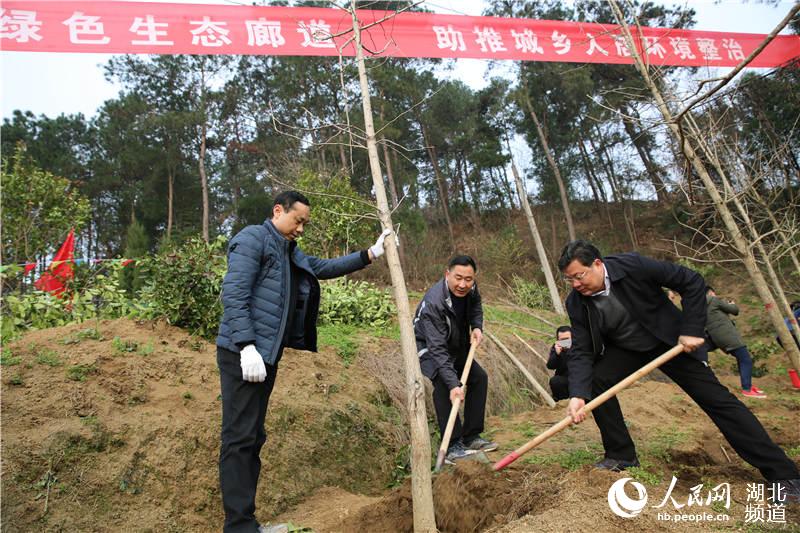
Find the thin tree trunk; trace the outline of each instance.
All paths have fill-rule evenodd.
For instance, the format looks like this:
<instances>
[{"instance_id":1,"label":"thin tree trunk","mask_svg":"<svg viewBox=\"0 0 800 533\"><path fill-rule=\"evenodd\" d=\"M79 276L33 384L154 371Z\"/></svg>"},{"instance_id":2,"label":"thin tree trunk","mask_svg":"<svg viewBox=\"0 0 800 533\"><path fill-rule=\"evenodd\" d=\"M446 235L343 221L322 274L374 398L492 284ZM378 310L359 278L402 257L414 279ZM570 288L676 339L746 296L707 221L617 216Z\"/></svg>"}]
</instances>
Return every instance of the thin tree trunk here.
<instances>
[{"instance_id":1,"label":"thin tree trunk","mask_svg":"<svg viewBox=\"0 0 800 533\"><path fill-rule=\"evenodd\" d=\"M650 154L649 149L643 137L644 133L636 130L634 123L634 119L624 118L622 120L624 127L636 150L644 166L656 193L658 203L664 204L669 201L665 184L661 176L661 169L654 163ZM622 105L619 110L623 116L629 116L635 113L634 107Z\"/></svg>"},{"instance_id":2,"label":"thin tree trunk","mask_svg":"<svg viewBox=\"0 0 800 533\"><path fill-rule=\"evenodd\" d=\"M168 171L168 215L166 233L166 238L168 242L171 238L171 234L173 223L174 190L174 172L170 164L169 166Z\"/></svg>"},{"instance_id":3,"label":"thin tree trunk","mask_svg":"<svg viewBox=\"0 0 800 533\"><path fill-rule=\"evenodd\" d=\"M440 171L436 149L436 147L430 144L426 126L420 121L421 130L423 134L423 138L431 161L440 197L442 209L444 214L450 237L451 249L455 251L455 242L454 231L448 208L448 199L443 178Z\"/></svg>"},{"instance_id":4,"label":"thin tree trunk","mask_svg":"<svg viewBox=\"0 0 800 533\"><path fill-rule=\"evenodd\" d=\"M727 197L731 198L749 233L751 239L762 258L772 285L772 291L777 297L783 313L793 321L794 315L779 278L772 264L770 256L764 246L762 237L756 229L745 207L735 192L719 159L716 154L705 142L692 114L687 114L686 119L700 149L704 153L706 158L717 171Z\"/></svg>"},{"instance_id":5,"label":"thin tree trunk","mask_svg":"<svg viewBox=\"0 0 800 533\"><path fill-rule=\"evenodd\" d=\"M207 135L206 89L205 62L201 61L201 85L200 89L201 93L200 97L201 113L201 134L198 167L201 180L202 202L202 236L205 242L209 243L209 207L208 184L205 166L205 162Z\"/></svg>"},{"instance_id":6,"label":"thin tree trunk","mask_svg":"<svg viewBox=\"0 0 800 533\"><path fill-rule=\"evenodd\" d=\"M386 254L398 310L398 319L401 335L401 348L405 363L406 374L408 418L411 426L412 499L414 531L418 533L437 532L433 503L430 463L431 452L425 404L425 390L417 355L407 291L394 239L390 237L386 241ZM351 4L356 54L361 92L369 161L382 227L392 229L393 224L383 181L375 136L368 82L361 44L360 28L356 13L356 0L351 0Z\"/></svg>"},{"instance_id":7,"label":"thin tree trunk","mask_svg":"<svg viewBox=\"0 0 800 533\"><path fill-rule=\"evenodd\" d=\"M783 319L777 308L775 300L764 277L757 264L750 245L740 230L730 210L700 157L696 153L689 139L684 139L679 127L676 123L659 89L651 78L647 68L643 62L616 0L608 0L621 27L635 64L654 97L656 104L672 134L679 140L683 139L682 147L683 151L704 184L724 224L732 243L739 254L764 305L769 318L787 352L790 363L795 370L800 370L800 352L784 323Z\"/></svg>"},{"instance_id":8,"label":"thin tree trunk","mask_svg":"<svg viewBox=\"0 0 800 533\"><path fill-rule=\"evenodd\" d=\"M525 103L531 117L535 125L541 145L558 185L563 209L565 214L570 240L576 240L576 235L574 225L565 185L558 166L552 154L544 131L531 102L527 89L527 84L525 84L524 97ZM524 80L524 75L520 72L520 78Z\"/></svg>"},{"instance_id":9,"label":"thin tree trunk","mask_svg":"<svg viewBox=\"0 0 800 533\"><path fill-rule=\"evenodd\" d=\"M612 174L609 173L601 154L594 142L591 135L588 135L587 137L593 152L600 161L609 184L611 191L613 200L617 203L621 203L621 193L618 189L617 184L614 179Z\"/></svg>"},{"instance_id":10,"label":"thin tree trunk","mask_svg":"<svg viewBox=\"0 0 800 533\"><path fill-rule=\"evenodd\" d=\"M614 227L613 219L611 215L606 194L599 179L596 175L590 161L583 141L581 140L578 144L583 166L587 175L587 179L593 192L593 194L598 204L602 203L602 207L607 217L611 229L615 228Z\"/></svg>"},{"instance_id":11,"label":"thin tree trunk","mask_svg":"<svg viewBox=\"0 0 800 533\"><path fill-rule=\"evenodd\" d=\"M399 201L395 183L389 150L385 141L382 145L384 157L384 162L386 169L387 179L388 183L392 209L397 208Z\"/></svg>"},{"instance_id":12,"label":"thin tree trunk","mask_svg":"<svg viewBox=\"0 0 800 533\"><path fill-rule=\"evenodd\" d=\"M520 204L524 212L532 235L535 243L537 253L550 295L554 311L561 315L566 315L544 246L538 230L536 222L531 209L528 196L512 155L510 160ZM511 148L507 137L506 140L510 155L511 153Z\"/></svg>"}]
</instances>

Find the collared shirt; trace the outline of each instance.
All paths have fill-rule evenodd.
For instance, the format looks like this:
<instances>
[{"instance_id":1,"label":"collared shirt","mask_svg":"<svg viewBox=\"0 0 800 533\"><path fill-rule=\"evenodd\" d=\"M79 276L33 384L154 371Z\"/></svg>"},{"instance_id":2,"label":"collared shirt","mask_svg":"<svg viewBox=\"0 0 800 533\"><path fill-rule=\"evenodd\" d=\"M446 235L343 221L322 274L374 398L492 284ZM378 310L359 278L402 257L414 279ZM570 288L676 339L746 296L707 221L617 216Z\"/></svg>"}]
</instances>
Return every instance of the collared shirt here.
<instances>
[{"instance_id":1,"label":"collared shirt","mask_svg":"<svg viewBox=\"0 0 800 533\"><path fill-rule=\"evenodd\" d=\"M605 264L603 264L604 274L604 289L595 293L591 295L591 297L604 296L609 296L611 287L610 283L610 279Z\"/></svg>"}]
</instances>

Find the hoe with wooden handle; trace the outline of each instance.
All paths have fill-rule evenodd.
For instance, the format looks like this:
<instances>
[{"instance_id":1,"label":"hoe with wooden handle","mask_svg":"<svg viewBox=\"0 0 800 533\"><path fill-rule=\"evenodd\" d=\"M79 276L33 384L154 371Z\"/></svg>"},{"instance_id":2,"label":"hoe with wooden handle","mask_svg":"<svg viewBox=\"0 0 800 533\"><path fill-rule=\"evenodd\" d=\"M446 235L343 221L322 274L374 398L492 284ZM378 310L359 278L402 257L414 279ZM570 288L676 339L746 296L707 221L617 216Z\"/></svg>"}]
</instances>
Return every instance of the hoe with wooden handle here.
<instances>
[{"instance_id":1,"label":"hoe with wooden handle","mask_svg":"<svg viewBox=\"0 0 800 533\"><path fill-rule=\"evenodd\" d=\"M672 348L601 394L585 405L579 412L589 413L596 408L621 391L684 351L684 346L677 345ZM566 417L536 437L509 454L493 465L493 470L498 471L504 468L524 454L541 444L573 423L571 415Z\"/></svg>"},{"instance_id":2,"label":"hoe with wooden handle","mask_svg":"<svg viewBox=\"0 0 800 533\"><path fill-rule=\"evenodd\" d=\"M452 433L459 410L462 399L457 397L453 403L446 427L445 431L442 437L441 444L438 453L434 471L439 472L444 463ZM466 393L466 385L470 370L474 357L478 345L473 343L470 348L461 378L462 390L465 397Z\"/></svg>"}]
</instances>

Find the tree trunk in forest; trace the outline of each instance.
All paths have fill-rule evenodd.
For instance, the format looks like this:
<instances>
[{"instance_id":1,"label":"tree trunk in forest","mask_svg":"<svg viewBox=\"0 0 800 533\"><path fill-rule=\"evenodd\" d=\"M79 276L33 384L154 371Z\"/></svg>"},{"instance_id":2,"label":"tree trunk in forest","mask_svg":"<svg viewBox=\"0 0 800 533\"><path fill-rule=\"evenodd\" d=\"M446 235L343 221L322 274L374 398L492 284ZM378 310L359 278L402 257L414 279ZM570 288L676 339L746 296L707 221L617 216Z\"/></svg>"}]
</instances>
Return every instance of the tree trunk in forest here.
<instances>
[{"instance_id":1,"label":"tree trunk in forest","mask_svg":"<svg viewBox=\"0 0 800 533\"><path fill-rule=\"evenodd\" d=\"M384 162L386 169L387 179L388 183L392 209L397 208L399 201L394 178L392 165L388 147L384 139L382 145L384 157Z\"/></svg>"},{"instance_id":2,"label":"tree trunk in forest","mask_svg":"<svg viewBox=\"0 0 800 533\"><path fill-rule=\"evenodd\" d=\"M202 207L202 236L205 242L209 243L209 206L208 183L206 172L205 163L207 136L207 121L206 96L206 82L205 61L201 61L200 105L201 109L201 122L200 143L198 167L201 181Z\"/></svg>"},{"instance_id":3,"label":"tree trunk in forest","mask_svg":"<svg viewBox=\"0 0 800 533\"><path fill-rule=\"evenodd\" d=\"M624 127L636 150L644 166L656 193L658 204L666 204L669 200L669 196L667 193L665 184L662 177L662 169L653 161L649 146L645 139L646 132L637 131L634 121L638 121L639 117L637 112L634 107L623 104L619 109ZM626 118L631 116L635 118Z\"/></svg>"},{"instance_id":4,"label":"tree trunk in forest","mask_svg":"<svg viewBox=\"0 0 800 533\"><path fill-rule=\"evenodd\" d=\"M622 204L621 192L618 190L618 186L614 179L613 175L608 171L600 151L595 144L590 134L586 137L590 144L593 153L600 161L609 184L614 202Z\"/></svg>"},{"instance_id":5,"label":"tree trunk in forest","mask_svg":"<svg viewBox=\"0 0 800 533\"><path fill-rule=\"evenodd\" d=\"M601 182L594 171L583 141L581 140L578 144L583 166L587 175L587 180L599 205L602 201L602 206L609 222L610 228L614 229L613 219L611 215L606 194Z\"/></svg>"},{"instance_id":6,"label":"tree trunk in forest","mask_svg":"<svg viewBox=\"0 0 800 533\"><path fill-rule=\"evenodd\" d=\"M386 241L386 254L396 301L400 331L401 349L405 363L408 419L411 427L411 455L412 477L411 487L414 531L418 533L433 533L437 531L433 503L431 475L431 452L425 402L425 388L416 351L416 344L412 327L412 317L402 268L394 241L390 236ZM363 55L359 22L356 13L356 0L351 0L351 10L364 118L370 169L378 205L379 215L383 228L392 229L393 225L380 167L380 162L376 142L369 91L369 87Z\"/></svg>"},{"instance_id":7,"label":"tree trunk in forest","mask_svg":"<svg viewBox=\"0 0 800 533\"><path fill-rule=\"evenodd\" d=\"M658 108L672 135L677 139L683 139L682 150L704 184L706 189L723 221L731 242L739 254L764 305L769 318L787 352L791 367L800 372L800 352L785 324L767 283L755 260L751 245L742 233L734 217L700 157L696 153L689 139L684 138L679 126L675 121L659 89L651 78L647 67L642 60L623 15L616 0L609 0L617 21L621 28L632 57L637 68L651 92Z\"/></svg>"},{"instance_id":8,"label":"tree trunk in forest","mask_svg":"<svg viewBox=\"0 0 800 533\"><path fill-rule=\"evenodd\" d=\"M695 120L691 114L686 114L686 120L695 139L701 151L712 165L716 171L722 184L725 197L732 200L748 231L751 241L755 246L761 256L769 278L772 284L772 292L776 295L783 314L792 321L796 323L793 313L779 277L772 264L771 258L764 246L762 238L752 221L747 210L734 190L725 170L715 152L708 145L703 137ZM796 327L792 334L796 334Z\"/></svg>"},{"instance_id":9,"label":"tree trunk in forest","mask_svg":"<svg viewBox=\"0 0 800 533\"><path fill-rule=\"evenodd\" d=\"M568 229L570 240L576 240L576 235L574 225L565 185L558 166L551 152L545 133L531 102L528 92L526 82L524 86L523 97L524 101L530 115L535 125L540 142L544 153L557 182ZM524 76L520 73L520 77L524 80Z\"/></svg>"},{"instance_id":10,"label":"tree trunk in forest","mask_svg":"<svg viewBox=\"0 0 800 533\"><path fill-rule=\"evenodd\" d=\"M451 246L451 250L455 250L455 242L454 231L448 208L448 196L445 188L445 184L439 168L437 152L436 147L430 144L426 126L420 121L423 137L434 172L443 212L446 222L448 228Z\"/></svg>"},{"instance_id":11,"label":"tree trunk in forest","mask_svg":"<svg viewBox=\"0 0 800 533\"><path fill-rule=\"evenodd\" d=\"M511 156L512 173L514 177L517 192L522 209L525 214L531 233L533 237L542 272L543 272L550 295L554 311L560 315L566 315L544 246L533 214L530 205L526 189L514 161L513 156ZM508 146L509 154L511 154L511 148L507 137L506 142Z\"/></svg>"},{"instance_id":12,"label":"tree trunk in forest","mask_svg":"<svg viewBox=\"0 0 800 533\"><path fill-rule=\"evenodd\" d=\"M174 195L174 171L170 163L168 170L168 215L166 233L166 238L168 242L171 238L171 234L173 223Z\"/></svg>"}]
</instances>

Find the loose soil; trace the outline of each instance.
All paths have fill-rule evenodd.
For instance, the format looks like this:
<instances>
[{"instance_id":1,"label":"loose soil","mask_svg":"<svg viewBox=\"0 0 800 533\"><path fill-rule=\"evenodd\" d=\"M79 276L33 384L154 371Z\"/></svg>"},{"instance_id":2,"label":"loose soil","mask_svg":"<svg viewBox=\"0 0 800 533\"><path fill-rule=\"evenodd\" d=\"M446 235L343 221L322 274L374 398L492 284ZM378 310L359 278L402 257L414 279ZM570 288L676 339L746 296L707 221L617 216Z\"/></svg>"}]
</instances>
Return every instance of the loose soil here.
<instances>
[{"instance_id":1,"label":"loose soil","mask_svg":"<svg viewBox=\"0 0 800 533\"><path fill-rule=\"evenodd\" d=\"M120 320L93 322L33 332L4 347L4 357L19 360L2 368L2 531L220 531L222 512L217 480L220 404L214 346L167 325ZM620 531L744 530L748 483L761 482L759 474L737 456L706 416L673 384L658 378L636 384L619 398L644 465L638 475L649 493L648 507L636 518L624 519L612 514L606 498L612 482L631 475L594 470L590 465L602 454L598 431L591 421L566 430L499 473L478 462L464 462L433 476L437 524L442 532ZM257 502L262 521L287 522L322 532L407 532L413 527L410 479L397 476L405 464L403 419L392 404L377 359L397 356L396 342L385 339L372 343L370 358L361 353L348 368L330 348L318 354L287 351L281 366L267 421L268 440L261 458L264 462ZM755 382L770 395L768 400L745 399L778 444L800 462L800 392L792 389L786 376L770 375ZM692 488L703 483L703 494L723 481L731 484L732 498L727 522L679 524L658 520L654 506L663 499L673 474L679 480L672 496L684 504ZM564 402L555 407L488 418L486 434L501 445L489 458L497 460L564 417ZM723 382L734 391L738 381L724 355L711 358ZM800 530L800 506L788 506L784 530Z\"/></svg>"}]
</instances>

